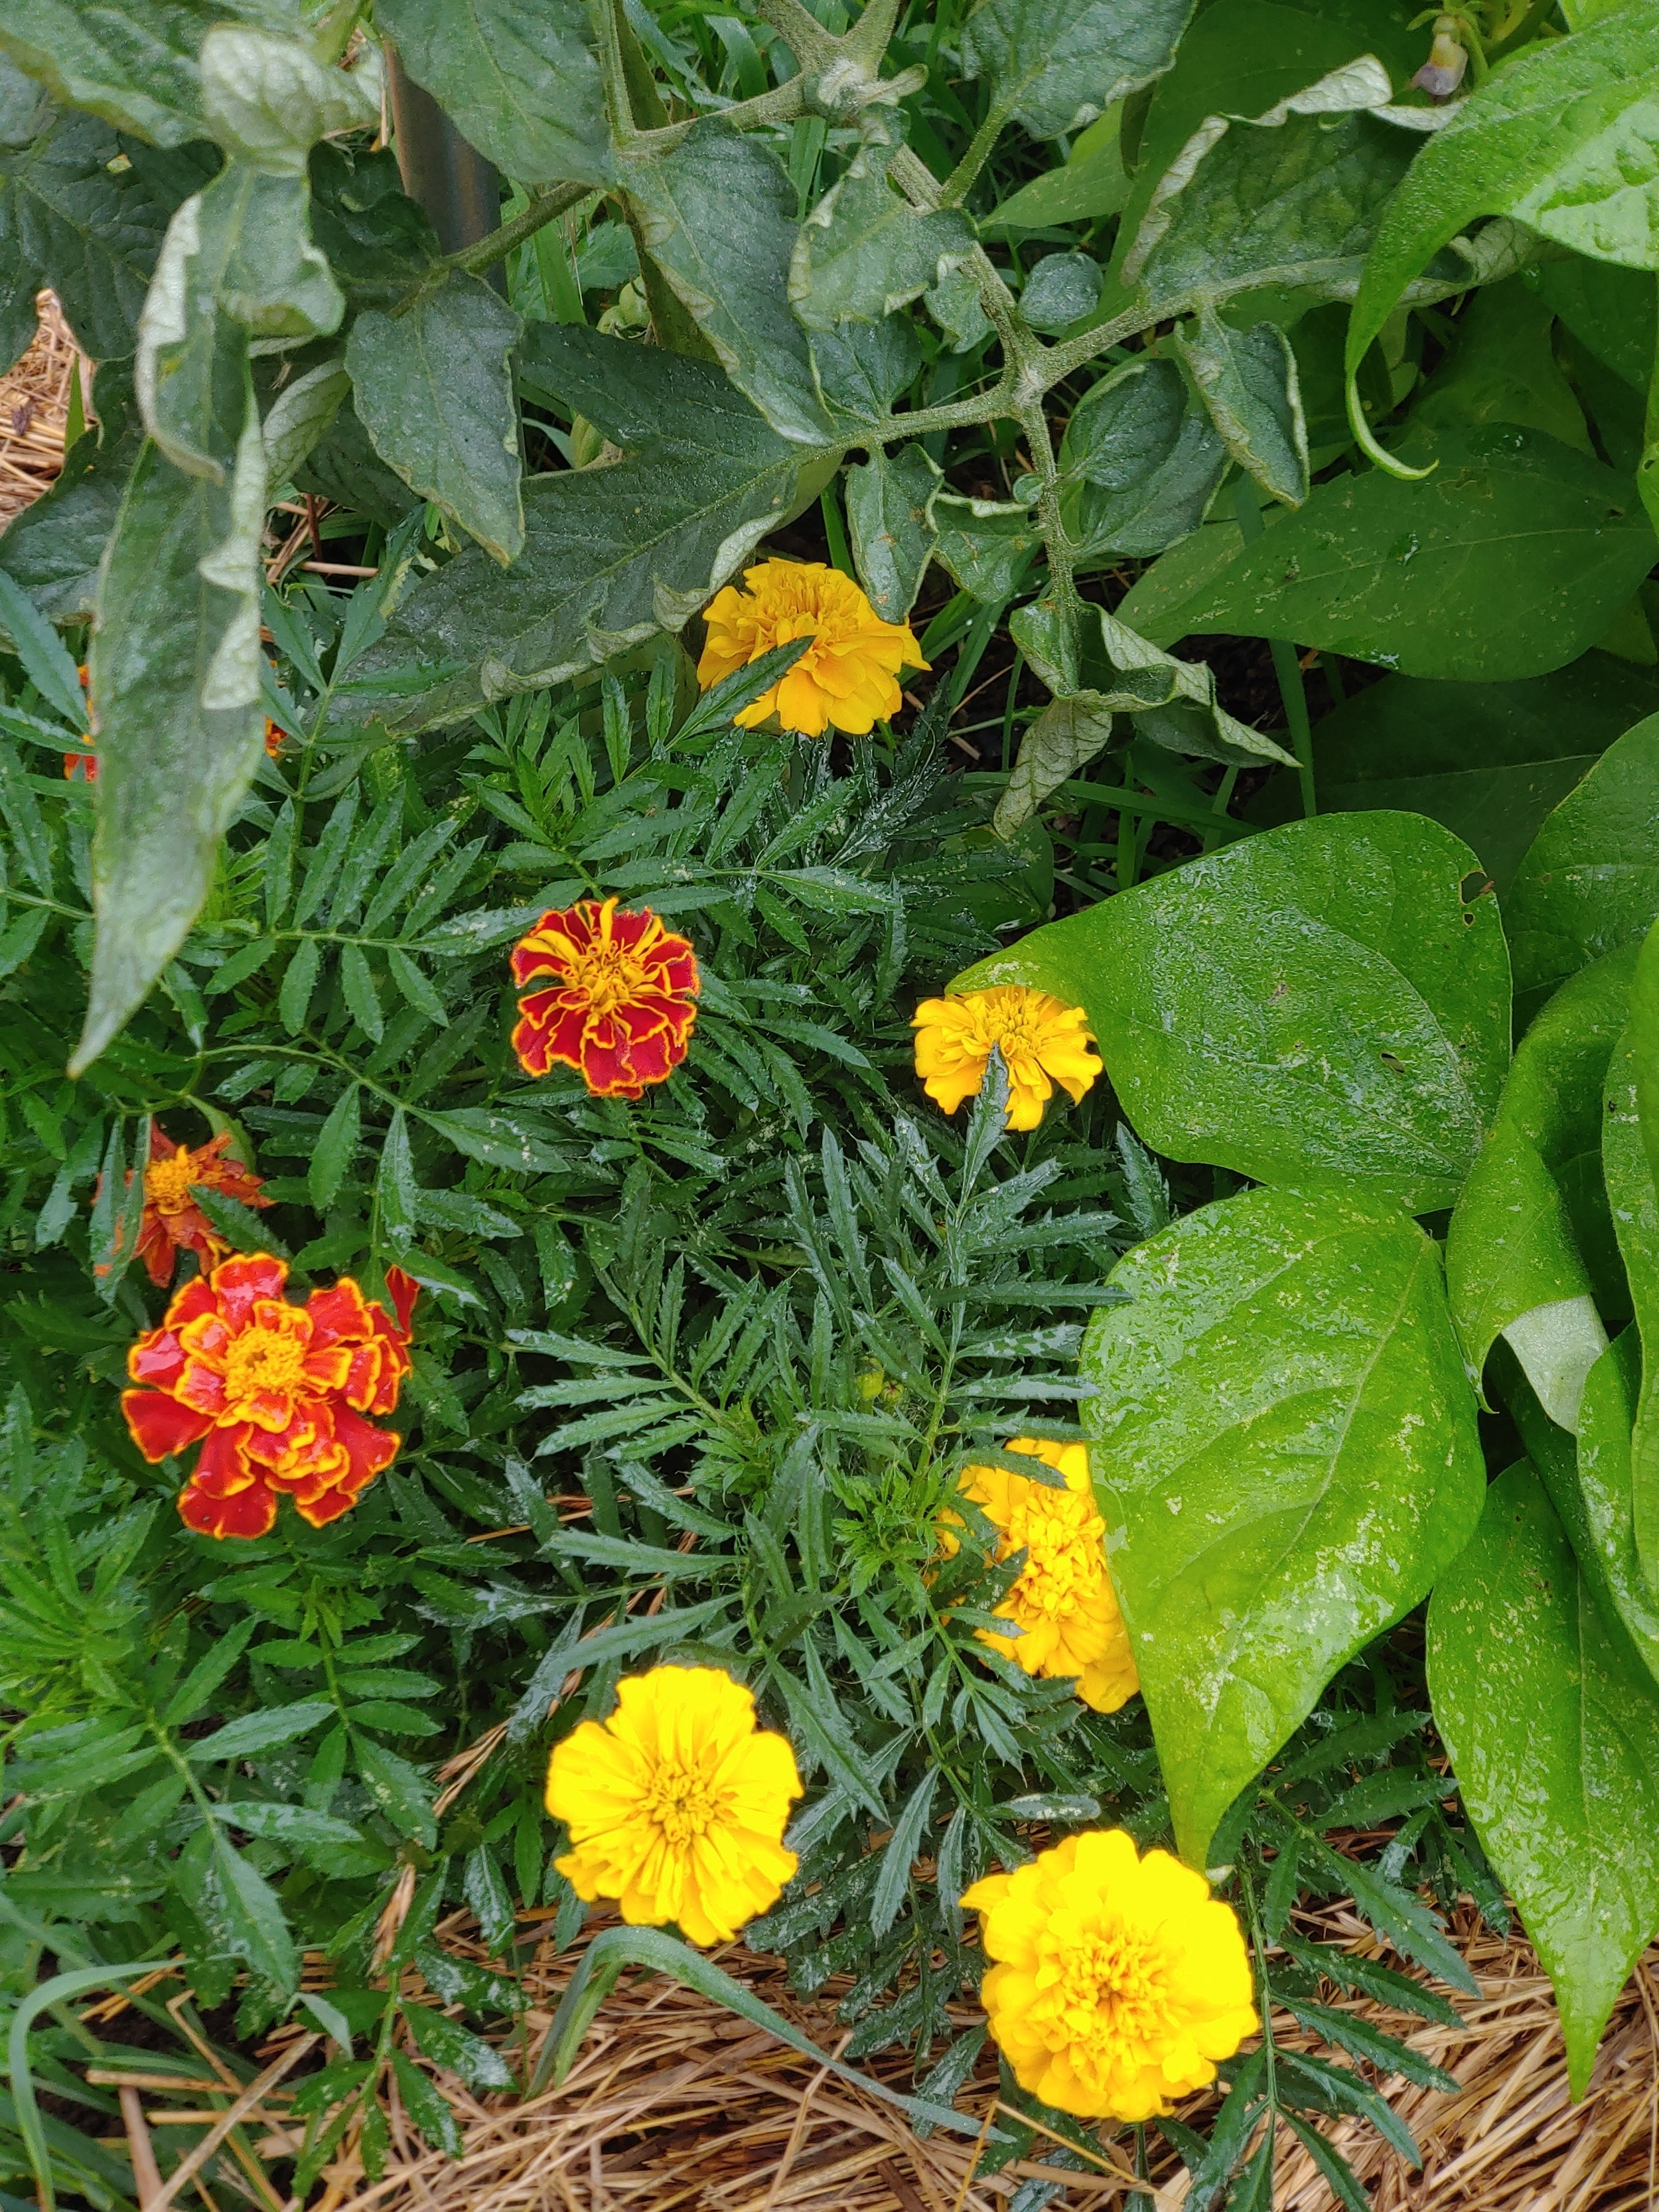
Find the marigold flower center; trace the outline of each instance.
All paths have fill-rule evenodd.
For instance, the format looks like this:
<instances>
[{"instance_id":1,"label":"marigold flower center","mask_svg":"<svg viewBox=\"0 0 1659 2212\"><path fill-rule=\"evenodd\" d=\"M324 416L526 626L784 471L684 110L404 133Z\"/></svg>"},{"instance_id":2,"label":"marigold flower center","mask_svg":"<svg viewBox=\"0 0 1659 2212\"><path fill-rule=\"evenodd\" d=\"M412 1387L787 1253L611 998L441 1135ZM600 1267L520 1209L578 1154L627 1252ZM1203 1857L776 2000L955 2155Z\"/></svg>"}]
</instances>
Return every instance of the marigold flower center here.
<instances>
[{"instance_id":1,"label":"marigold flower center","mask_svg":"<svg viewBox=\"0 0 1659 2212\"><path fill-rule=\"evenodd\" d=\"M715 1824L720 1810L718 1797L702 1774L679 1765L664 1765L659 1768L645 1799L645 1812L671 1844L682 1844L702 1837Z\"/></svg>"},{"instance_id":2,"label":"marigold flower center","mask_svg":"<svg viewBox=\"0 0 1659 2212\"><path fill-rule=\"evenodd\" d=\"M190 1201L190 1194L198 1176L197 1164L189 1148L184 1146L168 1158L152 1160L144 1170L145 1198L164 1213L175 1214L184 1210Z\"/></svg>"},{"instance_id":3,"label":"marigold flower center","mask_svg":"<svg viewBox=\"0 0 1659 2212\"><path fill-rule=\"evenodd\" d=\"M585 993L595 1014L605 1015L635 1001L651 989L660 987L630 949L613 942L600 941L584 951L570 964L569 984Z\"/></svg>"},{"instance_id":4,"label":"marigold flower center","mask_svg":"<svg viewBox=\"0 0 1659 2212\"><path fill-rule=\"evenodd\" d=\"M236 1408L258 1395L287 1395L300 1391L304 1381L305 1343L283 1332L255 1327L231 1340L224 1354L224 1389L228 1405Z\"/></svg>"},{"instance_id":5,"label":"marigold flower center","mask_svg":"<svg viewBox=\"0 0 1659 2212\"><path fill-rule=\"evenodd\" d=\"M1055 1615L1066 1614L1096 1593L1103 1574L1099 1547L1103 1526L1086 1499L1074 1493L1056 1492L1040 1504L1035 1502L1013 1515L1002 1552L1005 1558L1023 1548L1028 1550L1028 1562L1016 1586L1020 1601L1032 1609Z\"/></svg>"},{"instance_id":6,"label":"marigold flower center","mask_svg":"<svg viewBox=\"0 0 1659 2212\"><path fill-rule=\"evenodd\" d=\"M1097 1929L1057 1960L1038 1966L1038 1981L1052 1980L1047 2004L1038 2002L1068 2041L1080 2045L1103 2069L1117 2063L1123 2041L1147 2042L1159 2037L1168 2010L1158 1949L1134 1929Z\"/></svg>"}]
</instances>

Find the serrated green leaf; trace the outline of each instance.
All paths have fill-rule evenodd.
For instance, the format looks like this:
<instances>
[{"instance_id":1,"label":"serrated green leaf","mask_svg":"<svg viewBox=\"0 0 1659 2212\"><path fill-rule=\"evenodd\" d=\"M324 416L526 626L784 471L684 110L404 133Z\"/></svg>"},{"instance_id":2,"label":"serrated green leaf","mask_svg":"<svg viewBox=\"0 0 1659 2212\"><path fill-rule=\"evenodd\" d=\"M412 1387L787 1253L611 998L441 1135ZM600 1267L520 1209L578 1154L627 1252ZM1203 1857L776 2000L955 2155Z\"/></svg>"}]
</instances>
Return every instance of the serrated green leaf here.
<instances>
[{"instance_id":1,"label":"serrated green leaf","mask_svg":"<svg viewBox=\"0 0 1659 2212\"><path fill-rule=\"evenodd\" d=\"M894 149L866 143L805 220L797 236L788 271L788 298L808 330L835 327L847 319L876 323L917 298L969 258L975 244L973 226L960 208L920 213L895 186L888 176Z\"/></svg>"},{"instance_id":2,"label":"serrated green leaf","mask_svg":"<svg viewBox=\"0 0 1659 2212\"><path fill-rule=\"evenodd\" d=\"M623 161L621 171L650 252L734 382L781 436L812 447L833 443L832 428L817 390L805 331L789 307L788 281L797 237L794 189L775 156L757 137L742 135L713 117L697 118L669 152Z\"/></svg>"},{"instance_id":3,"label":"serrated green leaf","mask_svg":"<svg viewBox=\"0 0 1659 2212\"><path fill-rule=\"evenodd\" d=\"M380 639L355 666L348 688L362 685L384 723L404 734L465 719L492 698L558 682L685 620L746 558L765 530L793 504L801 452L776 435L720 372L705 363L584 330L537 325L526 339L526 362L569 404L629 448L627 458L609 466L535 477L526 488L526 548L505 579L484 553L467 550L407 596ZM405 696L389 699L374 687L420 670L423 679Z\"/></svg>"},{"instance_id":4,"label":"serrated green leaf","mask_svg":"<svg viewBox=\"0 0 1659 2212\"><path fill-rule=\"evenodd\" d=\"M846 511L853 554L859 578L878 615L885 622L903 623L913 606L933 550L933 499L941 480L939 471L920 444L910 444L890 456L879 445L872 447L867 462L848 468L846 477Z\"/></svg>"},{"instance_id":5,"label":"serrated green leaf","mask_svg":"<svg viewBox=\"0 0 1659 2212\"><path fill-rule=\"evenodd\" d=\"M568 181L602 185L611 181L614 170L592 21L577 0L550 0L530 13L506 0L476 0L460 15L441 0L382 0L378 17L413 78L436 99L471 145L517 180L532 186Z\"/></svg>"},{"instance_id":6,"label":"serrated green leaf","mask_svg":"<svg viewBox=\"0 0 1659 2212\"><path fill-rule=\"evenodd\" d=\"M1183 358L1229 453L1272 496L1291 507L1300 506L1310 493L1309 443L1296 356L1284 331L1275 324L1262 321L1244 332L1226 325L1206 304L1194 328L1177 336Z\"/></svg>"},{"instance_id":7,"label":"serrated green leaf","mask_svg":"<svg viewBox=\"0 0 1659 2212\"><path fill-rule=\"evenodd\" d=\"M426 2140L454 2160L464 2155L465 2140L457 2115L428 2076L398 2051L392 2053L392 2064L400 2098L409 2118ZM404 2015L409 2019L410 2011L425 2009L413 2007Z\"/></svg>"},{"instance_id":8,"label":"serrated green leaf","mask_svg":"<svg viewBox=\"0 0 1659 2212\"><path fill-rule=\"evenodd\" d=\"M228 1946L246 1962L254 1973L290 1996L298 1989L301 1960L277 1896L268 1882L222 1833L216 1833L204 1887L210 1893L204 1902L207 1913L219 1920Z\"/></svg>"},{"instance_id":9,"label":"serrated green leaf","mask_svg":"<svg viewBox=\"0 0 1659 2212\"><path fill-rule=\"evenodd\" d=\"M996 111L1019 121L1033 137L1044 140L1083 129L1122 97L1147 85L1170 65L1192 11L1192 0L979 0L963 29L963 59L967 76L988 78Z\"/></svg>"},{"instance_id":10,"label":"serrated green leaf","mask_svg":"<svg viewBox=\"0 0 1659 2212\"><path fill-rule=\"evenodd\" d=\"M222 447L228 482L185 476L149 447L130 480L105 560L99 621L91 646L92 686L100 720L93 897L98 921L88 1016L71 1065L77 1073L94 1060L133 1012L179 947L210 887L219 840L235 812L261 756L262 723L258 663L258 555L264 489L258 423L250 399L239 443Z\"/></svg>"},{"instance_id":11,"label":"serrated green leaf","mask_svg":"<svg viewBox=\"0 0 1659 2212\"><path fill-rule=\"evenodd\" d=\"M503 565L514 560L523 549L525 531L519 434L508 360L523 329L520 317L481 278L453 270L438 286L424 289L402 313L365 311L354 322L345 350L356 412L380 455L417 494L431 501Z\"/></svg>"},{"instance_id":12,"label":"serrated green leaf","mask_svg":"<svg viewBox=\"0 0 1659 2212\"><path fill-rule=\"evenodd\" d=\"M336 1714L331 1699L306 1699L284 1706L251 1713L228 1723L207 1736L184 1746L187 1757L194 1763L249 1757L305 1734Z\"/></svg>"}]
</instances>

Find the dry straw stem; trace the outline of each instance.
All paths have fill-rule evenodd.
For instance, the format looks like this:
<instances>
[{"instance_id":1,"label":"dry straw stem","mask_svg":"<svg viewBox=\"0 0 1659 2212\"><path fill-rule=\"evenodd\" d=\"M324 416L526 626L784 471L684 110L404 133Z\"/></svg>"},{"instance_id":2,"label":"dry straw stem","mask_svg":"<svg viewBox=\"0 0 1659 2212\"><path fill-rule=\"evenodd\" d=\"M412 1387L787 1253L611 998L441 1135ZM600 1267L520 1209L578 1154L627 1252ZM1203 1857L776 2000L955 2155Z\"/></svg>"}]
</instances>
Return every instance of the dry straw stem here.
<instances>
[{"instance_id":1,"label":"dry straw stem","mask_svg":"<svg viewBox=\"0 0 1659 2212\"><path fill-rule=\"evenodd\" d=\"M83 416L90 411L91 368L78 352L53 294L45 290L39 295L40 323L35 339L9 374L0 376L0 527L52 486L61 468L71 377L81 374Z\"/></svg>"},{"instance_id":2,"label":"dry straw stem","mask_svg":"<svg viewBox=\"0 0 1659 2212\"><path fill-rule=\"evenodd\" d=\"M1002 2172L983 2175L971 2136L915 2138L901 2115L676 1984L647 1977L623 1983L605 2002L565 2085L527 2104L474 2097L447 2076L443 2084L463 2115L466 2151L458 2163L410 2145L377 2184L333 2199L340 2212L1000 2212L1024 2180L1057 2184L1054 2212L1119 2212L1133 2192L1123 2171L1129 2133L1103 2147L1103 2171L1067 2172L1042 2138ZM1328 2122L1328 2130L1371 2189L1377 2212L1636 2212L1658 2203L1659 1947L1650 1953L1616 2007L1587 2099L1571 2106L1553 1996L1528 1946L1491 1935L1465 1910L1452 1930L1481 1988L1479 1999L1459 1999L1464 2025L1455 2029L1327 1992L1332 2001L1397 2035L1461 2081L1455 2097L1412 2087L1396 2078L1381 2084L1425 2148L1425 2168L1416 2172L1358 2123ZM845 2035L833 2014L839 1982L811 2003L791 1996L781 1967L732 1947L715 1954L721 1964L831 2051ZM544 2036L576 1954L555 1958L545 1942L524 1966L530 2053ZM1281 2160L1273 2195L1275 2212L1330 2212L1335 2200L1293 2142ZM1376 1938L1345 1905L1297 1916L1308 1937L1376 1954ZM1151 2212L1181 2212L1186 2192L1182 2171L1152 2131ZM988 2119L998 2095L994 2065L984 2057L958 2102L968 2114ZM484 1960L470 1923L459 1915L441 1931L446 1947ZM908 2060L894 2051L866 2063L885 2080L908 2087ZM1310 2039L1281 2018L1279 2041L1305 2048ZM1183 2116L1201 2124L1208 2107L1200 2099Z\"/></svg>"}]
</instances>

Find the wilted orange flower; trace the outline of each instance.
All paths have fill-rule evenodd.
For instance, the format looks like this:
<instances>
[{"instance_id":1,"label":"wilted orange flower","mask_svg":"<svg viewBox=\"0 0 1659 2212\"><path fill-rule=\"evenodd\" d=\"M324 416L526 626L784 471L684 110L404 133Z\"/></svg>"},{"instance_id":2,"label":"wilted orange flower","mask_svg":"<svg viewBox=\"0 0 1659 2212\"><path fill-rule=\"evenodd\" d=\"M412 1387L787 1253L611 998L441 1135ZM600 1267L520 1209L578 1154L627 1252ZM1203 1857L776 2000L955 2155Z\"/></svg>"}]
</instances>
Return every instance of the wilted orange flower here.
<instances>
[{"instance_id":1,"label":"wilted orange flower","mask_svg":"<svg viewBox=\"0 0 1659 2212\"><path fill-rule=\"evenodd\" d=\"M511 1042L522 1066L532 1075L545 1075L555 1061L579 1070L594 1096L638 1098L646 1085L662 1082L686 1055L701 980L690 941L667 931L650 909L619 909L615 897L546 912L510 956L514 981L521 987L540 975L556 980L523 998Z\"/></svg>"},{"instance_id":2,"label":"wilted orange flower","mask_svg":"<svg viewBox=\"0 0 1659 2212\"><path fill-rule=\"evenodd\" d=\"M164 1287L172 1280L179 1249L193 1250L204 1271L229 1251L229 1243L215 1231L192 1198L195 1190L210 1188L251 1207L267 1208L274 1202L261 1193L261 1179L242 1163L227 1156L231 1136L225 1131L196 1149L176 1144L157 1126L152 1126L150 1157L144 1171L144 1200L136 1252L156 1286Z\"/></svg>"},{"instance_id":3,"label":"wilted orange flower","mask_svg":"<svg viewBox=\"0 0 1659 2212\"><path fill-rule=\"evenodd\" d=\"M830 725L848 734L867 735L876 720L896 714L903 702L896 675L902 667L928 668L908 624L889 623L878 617L866 594L853 580L825 564L771 560L744 571L744 591L728 586L719 592L706 612L707 639L696 674L704 690L780 645L809 635L815 641L776 684L734 716L741 726L756 727L775 711L784 727L810 736L821 736Z\"/></svg>"},{"instance_id":4,"label":"wilted orange flower","mask_svg":"<svg viewBox=\"0 0 1659 2212\"><path fill-rule=\"evenodd\" d=\"M141 1337L129 1355L129 1374L137 1387L122 1393L122 1409L138 1449L152 1464L200 1442L203 1449L177 1504L187 1526L216 1538L262 1536L273 1526L279 1495L289 1495L303 1518L319 1528L343 1514L396 1455L401 1438L362 1417L392 1412L411 1364L407 1348L417 1285L399 1268L386 1272L396 1320L348 1277L312 1294L302 1308L284 1299L287 1263L267 1255L234 1255L189 1282L172 1300L161 1326Z\"/></svg>"}]
</instances>

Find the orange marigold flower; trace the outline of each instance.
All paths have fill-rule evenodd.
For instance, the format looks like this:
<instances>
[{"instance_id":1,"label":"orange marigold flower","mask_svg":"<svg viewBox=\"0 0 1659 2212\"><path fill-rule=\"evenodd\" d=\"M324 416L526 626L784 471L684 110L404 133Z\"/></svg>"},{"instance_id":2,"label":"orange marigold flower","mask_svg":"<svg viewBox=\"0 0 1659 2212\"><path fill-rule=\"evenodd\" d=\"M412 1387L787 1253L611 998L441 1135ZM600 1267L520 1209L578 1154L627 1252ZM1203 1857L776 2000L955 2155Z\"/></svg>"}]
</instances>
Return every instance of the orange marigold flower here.
<instances>
[{"instance_id":1,"label":"orange marigold flower","mask_svg":"<svg viewBox=\"0 0 1659 2212\"><path fill-rule=\"evenodd\" d=\"M733 718L741 726L756 727L775 711L784 727L815 738L831 726L848 734L867 735L877 720L892 716L903 702L897 677L902 667L928 668L909 625L883 621L855 581L827 565L771 560L744 571L745 591L729 585L719 592L706 612L707 638L696 673L704 690L781 644L807 636L815 641L776 684Z\"/></svg>"},{"instance_id":2,"label":"orange marigold flower","mask_svg":"<svg viewBox=\"0 0 1659 2212\"><path fill-rule=\"evenodd\" d=\"M173 1279L179 1249L193 1251L204 1271L229 1252L229 1243L215 1231L194 1200L193 1193L204 1188L218 1191L246 1206L264 1209L274 1202L262 1194L261 1179L242 1163L227 1156L231 1135L225 1131L196 1149L175 1143L157 1126L153 1126L149 1160L144 1170L144 1198L136 1253L157 1287L166 1287Z\"/></svg>"},{"instance_id":3,"label":"orange marigold flower","mask_svg":"<svg viewBox=\"0 0 1659 2212\"><path fill-rule=\"evenodd\" d=\"M151 1464L200 1443L201 1453L177 1504L188 1527L216 1538L262 1536L272 1527L280 1495L290 1496L302 1517L319 1528L343 1514L396 1455L401 1438L363 1417L392 1412L411 1364L407 1348L417 1285L401 1269L388 1269L386 1282L396 1319L345 1277L297 1307L283 1297L288 1264L270 1255L234 1255L191 1280L172 1299L161 1326L141 1337L128 1356L133 1389L122 1393L122 1408L135 1443Z\"/></svg>"},{"instance_id":4,"label":"orange marigold flower","mask_svg":"<svg viewBox=\"0 0 1659 2212\"><path fill-rule=\"evenodd\" d=\"M511 1042L524 1068L533 1075L545 1075L555 1061L579 1070L593 1096L638 1098L646 1085L664 1081L686 1055L701 983L695 954L688 939L667 931L650 909L621 909L613 897L546 912L510 956L514 982L522 987L538 975L556 981L523 998Z\"/></svg>"}]
</instances>

